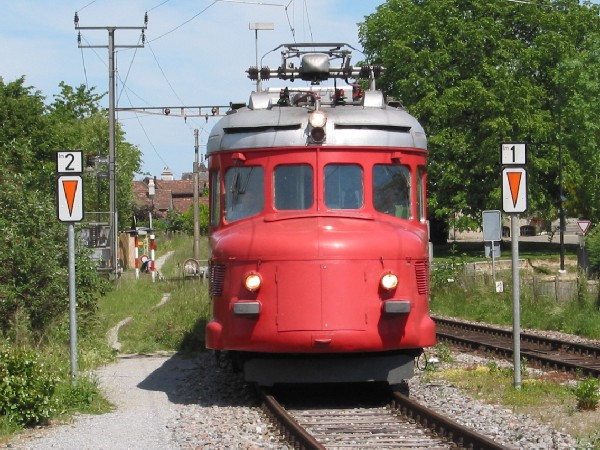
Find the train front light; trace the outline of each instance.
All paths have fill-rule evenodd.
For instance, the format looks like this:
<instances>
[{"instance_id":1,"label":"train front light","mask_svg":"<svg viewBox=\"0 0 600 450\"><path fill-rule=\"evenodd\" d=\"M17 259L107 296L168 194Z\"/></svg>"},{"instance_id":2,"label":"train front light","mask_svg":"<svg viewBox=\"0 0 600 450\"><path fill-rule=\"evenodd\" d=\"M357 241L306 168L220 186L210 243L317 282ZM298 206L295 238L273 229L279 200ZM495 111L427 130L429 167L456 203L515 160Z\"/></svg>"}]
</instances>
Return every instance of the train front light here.
<instances>
[{"instance_id":1,"label":"train front light","mask_svg":"<svg viewBox=\"0 0 600 450\"><path fill-rule=\"evenodd\" d=\"M244 278L244 285L248 291L253 292L257 292L260 287L262 283L262 280L259 274L255 272L251 272L247 274L246 274Z\"/></svg>"},{"instance_id":2,"label":"train front light","mask_svg":"<svg viewBox=\"0 0 600 450\"><path fill-rule=\"evenodd\" d=\"M322 143L325 139L325 126L327 122L327 116L323 111L319 110L314 110L309 116L309 123L311 127L310 134L311 139L315 143Z\"/></svg>"},{"instance_id":3,"label":"train front light","mask_svg":"<svg viewBox=\"0 0 600 450\"><path fill-rule=\"evenodd\" d=\"M380 282L381 286L384 290L390 291L396 288L398 284L398 278L395 274L391 273L386 273L388 274L383 275Z\"/></svg>"}]
</instances>

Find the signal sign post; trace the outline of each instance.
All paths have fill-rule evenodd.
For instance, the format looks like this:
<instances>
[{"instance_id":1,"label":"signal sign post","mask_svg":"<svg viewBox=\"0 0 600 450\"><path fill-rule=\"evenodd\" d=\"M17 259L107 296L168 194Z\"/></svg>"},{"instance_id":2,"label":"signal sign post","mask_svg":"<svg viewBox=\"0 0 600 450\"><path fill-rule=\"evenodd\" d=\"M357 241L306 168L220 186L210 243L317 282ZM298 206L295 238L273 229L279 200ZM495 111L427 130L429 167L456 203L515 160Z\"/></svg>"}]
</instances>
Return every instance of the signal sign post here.
<instances>
[{"instance_id":1,"label":"signal sign post","mask_svg":"<svg viewBox=\"0 0 600 450\"><path fill-rule=\"evenodd\" d=\"M520 284L519 261L519 213L527 211L527 173L525 167L527 160L526 143L522 142L514 143L501 143L502 182L502 193L503 211L510 214L511 220L512 277L513 309L513 355L514 377L514 387L519 390L521 386L520 347Z\"/></svg>"},{"instance_id":2,"label":"signal sign post","mask_svg":"<svg viewBox=\"0 0 600 450\"><path fill-rule=\"evenodd\" d=\"M56 155L57 183L57 214L60 221L68 224L68 279L69 303L70 337L71 380L74 384L78 372L77 357L77 333L76 310L75 263L75 238L74 223L79 222L83 219L83 181L81 176L83 165L82 151L58 151Z\"/></svg>"}]
</instances>

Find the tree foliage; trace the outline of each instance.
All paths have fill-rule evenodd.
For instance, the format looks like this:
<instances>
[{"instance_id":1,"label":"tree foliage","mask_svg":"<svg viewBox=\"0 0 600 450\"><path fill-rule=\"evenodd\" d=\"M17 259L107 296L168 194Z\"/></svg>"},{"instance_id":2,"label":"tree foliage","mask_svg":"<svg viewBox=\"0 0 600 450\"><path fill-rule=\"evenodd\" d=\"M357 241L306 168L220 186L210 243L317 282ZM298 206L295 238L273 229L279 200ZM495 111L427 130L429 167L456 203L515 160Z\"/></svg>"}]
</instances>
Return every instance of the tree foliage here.
<instances>
[{"instance_id":1,"label":"tree foliage","mask_svg":"<svg viewBox=\"0 0 600 450\"><path fill-rule=\"evenodd\" d=\"M98 103L101 97L85 87L73 88L61 83L61 92L49 106L41 93L26 85L23 77L7 84L0 77L0 212L0 327L0 335L5 334L17 317L25 317L32 329L40 334L58 318L65 315L68 310L68 280L67 227L56 220L56 177L55 154L57 150L82 149L84 154L107 153L108 126L105 113L101 111ZM76 280L78 309L83 316L94 311L97 300L108 286L98 275L86 249L78 248L76 258ZM123 155L117 176L120 189L119 205L130 211L131 181L140 164L140 155L136 148L126 143L119 133L119 147ZM84 195L87 199L96 187L86 179Z\"/></svg>"},{"instance_id":2,"label":"tree foliage","mask_svg":"<svg viewBox=\"0 0 600 450\"><path fill-rule=\"evenodd\" d=\"M388 0L360 25L360 38L369 61L385 65L386 71L379 85L386 93L399 99L423 124L429 136L429 203L431 217L447 217L460 211L467 217L477 217L483 209L501 208L500 142L525 141L530 142L528 163L529 213L548 218L555 217L559 199L559 142L564 158L564 184L572 213L597 217L599 204L591 205L592 195L583 196L581 186L600 170L598 158L594 153L598 125L593 122L598 105L594 105L599 65L597 48L600 21L598 6L571 0L538 0L535 5L498 0Z\"/></svg>"}]
</instances>

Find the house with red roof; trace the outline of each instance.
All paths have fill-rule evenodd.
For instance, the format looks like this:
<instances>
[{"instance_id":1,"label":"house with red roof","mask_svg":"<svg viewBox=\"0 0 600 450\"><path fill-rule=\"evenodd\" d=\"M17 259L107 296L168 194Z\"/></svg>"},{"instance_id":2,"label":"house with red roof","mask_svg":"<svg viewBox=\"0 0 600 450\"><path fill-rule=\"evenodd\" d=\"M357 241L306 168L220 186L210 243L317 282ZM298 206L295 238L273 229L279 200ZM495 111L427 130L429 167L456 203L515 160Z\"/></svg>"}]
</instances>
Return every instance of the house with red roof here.
<instances>
[{"instance_id":1,"label":"house with red roof","mask_svg":"<svg viewBox=\"0 0 600 450\"><path fill-rule=\"evenodd\" d=\"M193 177L193 173L184 173L181 180L175 180L172 171L165 167L160 177L146 177L142 180L136 180L132 182L132 187L135 200L136 210L141 211L149 211L153 212L153 217L160 218L166 218L168 210L173 209L180 213L184 213L190 208L193 203L194 194ZM208 198L202 196L203 191L208 187L208 170L202 162L199 166L199 202L207 204ZM154 196L150 196L151 186L152 182L154 185Z\"/></svg>"}]
</instances>

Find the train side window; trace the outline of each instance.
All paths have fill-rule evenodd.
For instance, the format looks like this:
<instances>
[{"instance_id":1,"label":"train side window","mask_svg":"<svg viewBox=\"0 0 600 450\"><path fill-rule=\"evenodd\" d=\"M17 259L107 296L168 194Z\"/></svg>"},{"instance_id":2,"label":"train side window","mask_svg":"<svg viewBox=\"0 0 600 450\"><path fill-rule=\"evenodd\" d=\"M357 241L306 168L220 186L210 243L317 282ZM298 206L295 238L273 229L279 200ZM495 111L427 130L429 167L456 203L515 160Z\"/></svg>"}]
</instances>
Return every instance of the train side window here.
<instances>
[{"instance_id":1,"label":"train side window","mask_svg":"<svg viewBox=\"0 0 600 450\"><path fill-rule=\"evenodd\" d=\"M380 212L399 218L408 219L411 217L410 198L410 182L411 180L409 167L398 165L388 165L378 164L373 167L373 201L375 209Z\"/></svg>"},{"instance_id":2,"label":"train side window","mask_svg":"<svg viewBox=\"0 0 600 450\"><path fill-rule=\"evenodd\" d=\"M228 222L240 220L257 214L263 210L264 204L264 171L262 167L258 166L246 166L244 167L232 167L228 169L225 175L225 217Z\"/></svg>"},{"instance_id":3,"label":"train side window","mask_svg":"<svg viewBox=\"0 0 600 450\"><path fill-rule=\"evenodd\" d=\"M325 179L324 189L325 193L325 203L328 208L335 209L360 209L363 205L364 188L363 183L363 173L362 169L359 165L349 164L327 164L324 171Z\"/></svg>"},{"instance_id":4,"label":"train side window","mask_svg":"<svg viewBox=\"0 0 600 450\"><path fill-rule=\"evenodd\" d=\"M220 219L220 205L221 193L220 174L217 170L211 172L210 176L211 178L210 210L210 226L218 226Z\"/></svg>"},{"instance_id":5,"label":"train side window","mask_svg":"<svg viewBox=\"0 0 600 450\"><path fill-rule=\"evenodd\" d=\"M425 193L425 167L419 165L417 172L417 209L418 219L423 222L426 218Z\"/></svg>"},{"instance_id":6,"label":"train side window","mask_svg":"<svg viewBox=\"0 0 600 450\"><path fill-rule=\"evenodd\" d=\"M276 210L305 210L311 208L313 204L313 188L314 184L313 179L313 170L311 166L306 164L299 164L297 165L281 165L276 167L274 173L274 201Z\"/></svg>"}]
</instances>

